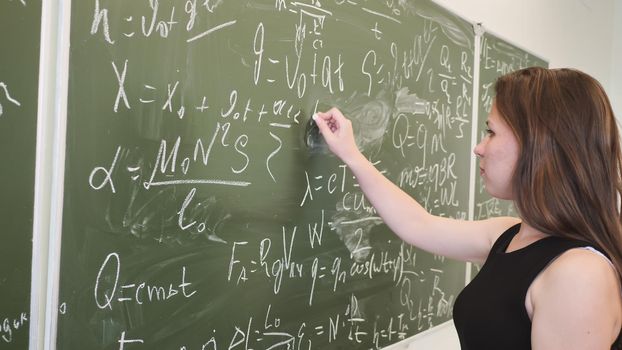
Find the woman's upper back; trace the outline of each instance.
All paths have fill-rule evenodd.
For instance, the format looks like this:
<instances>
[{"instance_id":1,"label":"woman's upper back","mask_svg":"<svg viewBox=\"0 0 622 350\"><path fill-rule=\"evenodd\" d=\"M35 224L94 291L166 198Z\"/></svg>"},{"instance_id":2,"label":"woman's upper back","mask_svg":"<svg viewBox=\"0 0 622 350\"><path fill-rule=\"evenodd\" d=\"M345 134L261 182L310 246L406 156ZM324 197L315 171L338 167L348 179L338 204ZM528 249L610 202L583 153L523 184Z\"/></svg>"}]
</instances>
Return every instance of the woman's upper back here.
<instances>
[{"instance_id":1,"label":"woman's upper back","mask_svg":"<svg viewBox=\"0 0 622 350\"><path fill-rule=\"evenodd\" d=\"M459 296L454 307L454 319L463 349L529 349L533 347L539 349L569 349L579 344L577 340L603 339L610 343L617 334L613 329L620 330L620 296L616 274L602 257L590 251L586 261L584 254L564 254L574 248L587 246L586 242L550 236L511 252L505 251L521 226L516 225L504 232L495 243L481 271ZM594 267L584 270L587 274L575 279L572 273L582 275L581 271L570 271L570 278L580 285L572 290L562 290L574 282L564 281L563 273L568 273L569 268L577 268L576 263L592 263L591 258L598 258L595 269L614 281L614 288L601 288L594 280L591 286L579 288L592 271ZM605 335L600 324L597 329L586 327L585 321L608 311L615 317L604 321L610 324L609 333ZM607 292L618 293L607 301L588 293L590 287L598 293ZM529 312L526 305L535 299L534 309ZM586 324L595 327L601 320L592 320ZM588 335L577 334L581 330L592 333ZM573 305L573 299L582 305ZM568 255L563 259L555 259L563 255ZM588 299L581 302L581 296ZM574 348L595 348L579 346ZM570 347L564 341L570 341Z\"/></svg>"},{"instance_id":2,"label":"woman's upper back","mask_svg":"<svg viewBox=\"0 0 622 350\"><path fill-rule=\"evenodd\" d=\"M532 321L532 346L537 349L608 349L615 339L619 336L622 318L622 297L618 275L609 260L602 254L583 248L569 250L554 259L534 281L528 291L526 303L527 311Z\"/></svg>"}]
</instances>

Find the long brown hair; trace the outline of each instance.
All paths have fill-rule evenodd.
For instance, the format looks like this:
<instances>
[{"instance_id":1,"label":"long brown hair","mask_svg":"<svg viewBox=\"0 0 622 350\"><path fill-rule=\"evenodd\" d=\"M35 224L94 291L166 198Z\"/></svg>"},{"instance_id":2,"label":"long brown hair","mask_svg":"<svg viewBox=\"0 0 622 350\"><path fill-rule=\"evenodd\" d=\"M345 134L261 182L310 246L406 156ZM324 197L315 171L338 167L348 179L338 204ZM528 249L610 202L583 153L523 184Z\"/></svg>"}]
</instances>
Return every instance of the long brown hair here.
<instances>
[{"instance_id":1,"label":"long brown hair","mask_svg":"<svg viewBox=\"0 0 622 350\"><path fill-rule=\"evenodd\" d=\"M622 220L620 208L620 197L622 193L622 160L618 127L608 98L601 85L591 76L573 69L549 69L532 67L501 76L496 83L496 106L502 117L509 124L518 140L520 152L512 181L514 201L522 220L543 233L586 241L608 254L622 280Z\"/></svg>"}]
</instances>

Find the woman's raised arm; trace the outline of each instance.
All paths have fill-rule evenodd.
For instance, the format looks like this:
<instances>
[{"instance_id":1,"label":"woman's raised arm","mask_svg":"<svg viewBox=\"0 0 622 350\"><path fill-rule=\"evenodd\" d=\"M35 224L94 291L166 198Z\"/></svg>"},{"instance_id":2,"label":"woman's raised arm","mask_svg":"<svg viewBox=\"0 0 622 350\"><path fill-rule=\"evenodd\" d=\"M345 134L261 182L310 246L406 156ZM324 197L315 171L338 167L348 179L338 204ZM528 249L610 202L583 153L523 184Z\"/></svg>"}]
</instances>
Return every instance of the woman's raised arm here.
<instances>
[{"instance_id":1,"label":"woman's raised arm","mask_svg":"<svg viewBox=\"0 0 622 350\"><path fill-rule=\"evenodd\" d=\"M426 251L464 261L484 262L493 243L504 230L520 221L515 218L506 217L477 221L463 221L431 215L415 200L381 174L365 157L356 146L351 122L338 109L334 108L326 112L317 114L313 117L330 150L346 164L356 177L362 191L384 221L401 239Z\"/></svg>"}]
</instances>

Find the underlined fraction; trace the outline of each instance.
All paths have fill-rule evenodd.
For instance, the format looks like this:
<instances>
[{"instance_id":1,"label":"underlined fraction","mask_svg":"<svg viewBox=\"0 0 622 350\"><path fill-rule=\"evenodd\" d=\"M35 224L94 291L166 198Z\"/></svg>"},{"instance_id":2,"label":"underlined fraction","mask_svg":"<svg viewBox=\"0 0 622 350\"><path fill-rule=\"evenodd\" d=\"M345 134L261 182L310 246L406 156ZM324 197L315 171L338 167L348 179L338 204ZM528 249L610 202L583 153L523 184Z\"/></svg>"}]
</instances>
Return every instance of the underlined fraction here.
<instances>
[{"instance_id":1,"label":"underlined fraction","mask_svg":"<svg viewBox=\"0 0 622 350\"><path fill-rule=\"evenodd\" d=\"M198 178L187 178L190 167L209 169L213 148L217 147L221 155L228 151L237 156L229 158L230 164L229 170L232 176L242 173L249 163L249 157L244 149L249 139L246 134L241 134L236 139L234 135L229 135L230 123L223 123L217 122L211 138L208 144L201 138L194 139L194 147L186 153L181 153L187 151L180 151L181 136L177 137L171 148L169 142L163 139L160 144L149 179L143 182L143 186L147 190L153 186L165 186L187 184L193 185L204 184L238 187L246 187L252 184L248 181L206 177Z\"/></svg>"}]
</instances>

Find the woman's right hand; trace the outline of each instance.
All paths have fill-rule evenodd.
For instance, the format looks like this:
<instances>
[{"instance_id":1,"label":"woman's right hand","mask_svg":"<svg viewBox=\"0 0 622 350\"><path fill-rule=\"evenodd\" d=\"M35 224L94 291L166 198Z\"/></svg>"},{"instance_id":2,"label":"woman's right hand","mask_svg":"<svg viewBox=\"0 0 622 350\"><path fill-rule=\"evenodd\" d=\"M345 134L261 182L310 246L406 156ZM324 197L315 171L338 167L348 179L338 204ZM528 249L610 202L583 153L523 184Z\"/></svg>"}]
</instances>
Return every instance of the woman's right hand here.
<instances>
[{"instance_id":1,"label":"woman's right hand","mask_svg":"<svg viewBox=\"0 0 622 350\"><path fill-rule=\"evenodd\" d=\"M346 118L337 108L332 108L326 112L318 112L313 117L330 150L345 163L349 165L358 158L363 157L357 146L355 140L351 121Z\"/></svg>"}]
</instances>

